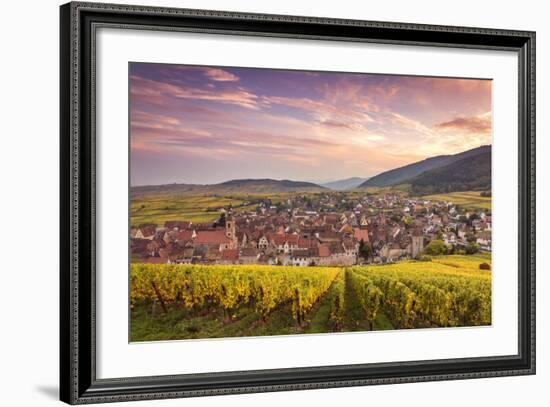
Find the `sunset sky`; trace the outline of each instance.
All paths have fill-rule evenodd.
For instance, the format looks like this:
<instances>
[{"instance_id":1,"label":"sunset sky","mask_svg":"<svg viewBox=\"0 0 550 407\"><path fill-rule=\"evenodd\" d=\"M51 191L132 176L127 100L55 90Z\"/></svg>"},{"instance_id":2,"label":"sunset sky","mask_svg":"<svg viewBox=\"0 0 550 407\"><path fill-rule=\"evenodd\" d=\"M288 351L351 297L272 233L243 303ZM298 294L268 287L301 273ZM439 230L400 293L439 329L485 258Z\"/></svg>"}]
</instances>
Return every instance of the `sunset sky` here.
<instances>
[{"instance_id":1,"label":"sunset sky","mask_svg":"<svg viewBox=\"0 0 550 407\"><path fill-rule=\"evenodd\" d=\"M301 71L130 63L130 103L131 185L178 183L208 184L243 178L267 178L322 182L356 176L367 177L435 155L450 154L491 143L491 80L484 80Z\"/></svg>"}]
</instances>

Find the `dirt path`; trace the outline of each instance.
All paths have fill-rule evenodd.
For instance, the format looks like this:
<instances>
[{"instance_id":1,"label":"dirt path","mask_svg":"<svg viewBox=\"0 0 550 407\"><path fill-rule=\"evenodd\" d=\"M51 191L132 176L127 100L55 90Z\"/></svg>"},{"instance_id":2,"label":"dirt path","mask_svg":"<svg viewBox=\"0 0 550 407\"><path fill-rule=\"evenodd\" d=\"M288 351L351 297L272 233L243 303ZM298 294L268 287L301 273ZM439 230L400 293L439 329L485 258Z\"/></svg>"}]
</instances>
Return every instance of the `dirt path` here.
<instances>
[{"instance_id":1,"label":"dirt path","mask_svg":"<svg viewBox=\"0 0 550 407\"><path fill-rule=\"evenodd\" d=\"M345 295L345 308L344 327L344 331L365 331L370 330L370 324L366 318L361 306L354 291L350 285L348 280L346 278Z\"/></svg>"}]
</instances>

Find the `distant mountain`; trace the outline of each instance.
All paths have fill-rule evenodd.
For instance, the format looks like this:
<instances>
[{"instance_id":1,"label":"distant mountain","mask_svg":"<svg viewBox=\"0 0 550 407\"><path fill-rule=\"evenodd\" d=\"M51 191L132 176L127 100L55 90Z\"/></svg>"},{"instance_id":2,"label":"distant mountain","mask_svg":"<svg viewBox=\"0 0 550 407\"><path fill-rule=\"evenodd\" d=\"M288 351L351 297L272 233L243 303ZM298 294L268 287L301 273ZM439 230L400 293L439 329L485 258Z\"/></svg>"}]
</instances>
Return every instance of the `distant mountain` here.
<instances>
[{"instance_id":1,"label":"distant mountain","mask_svg":"<svg viewBox=\"0 0 550 407\"><path fill-rule=\"evenodd\" d=\"M319 185L327 188L340 191L352 189L357 187L369 179L367 178L353 177L350 178L334 181L324 183Z\"/></svg>"},{"instance_id":2,"label":"distant mountain","mask_svg":"<svg viewBox=\"0 0 550 407\"><path fill-rule=\"evenodd\" d=\"M473 156L469 155L459 160L437 168L426 171L406 181L406 183L411 185L411 190L413 194L424 195L435 193L441 193L472 190L491 190L491 150Z\"/></svg>"},{"instance_id":3,"label":"distant mountain","mask_svg":"<svg viewBox=\"0 0 550 407\"><path fill-rule=\"evenodd\" d=\"M313 183L307 182L285 180L263 179L238 179L216 184L200 185L202 184L180 184L176 183L172 184L145 186L135 186L130 188L133 195L156 194L172 194L177 193L186 194L190 193L197 194L243 193L270 193L293 192L315 192L326 191L327 188Z\"/></svg>"},{"instance_id":4,"label":"distant mountain","mask_svg":"<svg viewBox=\"0 0 550 407\"><path fill-rule=\"evenodd\" d=\"M407 183L406 181L421 174L426 171L451 164L462 159L491 151L491 146L489 145L469 150L453 155L442 155L433 157L401 167L384 172L373 177L363 183L358 187L383 187Z\"/></svg>"},{"instance_id":5,"label":"distant mountain","mask_svg":"<svg viewBox=\"0 0 550 407\"><path fill-rule=\"evenodd\" d=\"M251 192L313 192L327 189L325 187L309 182L285 180L263 179L241 179L239 180L232 180L210 186L212 188L224 190L230 189L236 192L242 191Z\"/></svg>"}]
</instances>

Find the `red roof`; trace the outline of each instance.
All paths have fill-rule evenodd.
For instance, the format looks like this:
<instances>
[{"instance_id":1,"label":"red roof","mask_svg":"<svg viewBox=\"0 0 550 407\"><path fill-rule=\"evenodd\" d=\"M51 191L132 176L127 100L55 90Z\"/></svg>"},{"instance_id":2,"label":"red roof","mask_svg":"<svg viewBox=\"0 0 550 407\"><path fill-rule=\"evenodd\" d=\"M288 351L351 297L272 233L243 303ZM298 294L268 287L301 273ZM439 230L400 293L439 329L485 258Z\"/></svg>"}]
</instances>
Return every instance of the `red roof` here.
<instances>
[{"instance_id":1,"label":"red roof","mask_svg":"<svg viewBox=\"0 0 550 407\"><path fill-rule=\"evenodd\" d=\"M139 229L144 237L147 237L155 235L156 231L156 226L154 225L146 225L139 228Z\"/></svg>"},{"instance_id":2,"label":"red roof","mask_svg":"<svg viewBox=\"0 0 550 407\"><path fill-rule=\"evenodd\" d=\"M298 244L298 240L299 236L297 235L291 234L286 236L286 241L287 241L289 245L296 245Z\"/></svg>"},{"instance_id":3,"label":"red roof","mask_svg":"<svg viewBox=\"0 0 550 407\"><path fill-rule=\"evenodd\" d=\"M272 241L277 245L283 245L286 243L291 246L293 245L297 245L299 241L299 235L295 234L284 235L276 234L271 234L268 239L268 240Z\"/></svg>"},{"instance_id":4,"label":"red roof","mask_svg":"<svg viewBox=\"0 0 550 407\"><path fill-rule=\"evenodd\" d=\"M327 230L319 233L319 240L324 241L339 241L340 239L340 234L331 230Z\"/></svg>"},{"instance_id":5,"label":"red roof","mask_svg":"<svg viewBox=\"0 0 550 407\"><path fill-rule=\"evenodd\" d=\"M299 238L297 244L299 248L307 248L316 247L316 241L312 239L300 238Z\"/></svg>"},{"instance_id":6,"label":"red roof","mask_svg":"<svg viewBox=\"0 0 550 407\"><path fill-rule=\"evenodd\" d=\"M330 248L331 247L327 244L320 244L318 247L320 257L327 257L331 255Z\"/></svg>"},{"instance_id":7,"label":"red roof","mask_svg":"<svg viewBox=\"0 0 550 407\"><path fill-rule=\"evenodd\" d=\"M340 219L340 215L336 214L328 214L324 216L325 223L338 223L339 219Z\"/></svg>"},{"instance_id":8,"label":"red roof","mask_svg":"<svg viewBox=\"0 0 550 407\"><path fill-rule=\"evenodd\" d=\"M194 241L197 244L223 244L231 242L222 229L218 231L199 231Z\"/></svg>"},{"instance_id":9,"label":"red roof","mask_svg":"<svg viewBox=\"0 0 550 407\"><path fill-rule=\"evenodd\" d=\"M231 261L237 261L239 258L239 253L238 249L226 249L228 250L223 250L221 253L221 258L222 260Z\"/></svg>"},{"instance_id":10,"label":"red roof","mask_svg":"<svg viewBox=\"0 0 550 407\"><path fill-rule=\"evenodd\" d=\"M274 234L269 237L269 240L274 242L277 245L284 245L284 244L286 240L284 235L283 235Z\"/></svg>"},{"instance_id":11,"label":"red roof","mask_svg":"<svg viewBox=\"0 0 550 407\"><path fill-rule=\"evenodd\" d=\"M177 232L175 236L176 240L179 241L187 241L192 239L193 232L190 230L182 230L178 232Z\"/></svg>"},{"instance_id":12,"label":"red roof","mask_svg":"<svg viewBox=\"0 0 550 407\"><path fill-rule=\"evenodd\" d=\"M358 241L362 240L366 243L369 242L369 237L368 230L366 229L355 229L354 232L354 236Z\"/></svg>"}]
</instances>

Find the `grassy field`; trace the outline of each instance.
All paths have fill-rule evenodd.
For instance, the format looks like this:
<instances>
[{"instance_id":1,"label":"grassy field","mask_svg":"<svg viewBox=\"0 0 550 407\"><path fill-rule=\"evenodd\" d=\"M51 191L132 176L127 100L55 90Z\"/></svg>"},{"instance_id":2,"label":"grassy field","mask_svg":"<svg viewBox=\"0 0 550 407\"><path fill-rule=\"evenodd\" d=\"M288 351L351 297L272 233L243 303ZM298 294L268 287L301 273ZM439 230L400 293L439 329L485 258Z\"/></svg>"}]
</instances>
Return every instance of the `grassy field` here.
<instances>
[{"instance_id":1,"label":"grassy field","mask_svg":"<svg viewBox=\"0 0 550 407\"><path fill-rule=\"evenodd\" d=\"M466 191L464 192L457 192L442 194L437 194L424 196L422 197L428 200L441 201L449 201L466 209L484 209L491 210L491 197L484 197L480 196L480 192L476 191Z\"/></svg>"},{"instance_id":2,"label":"grassy field","mask_svg":"<svg viewBox=\"0 0 550 407\"><path fill-rule=\"evenodd\" d=\"M492 272L479 269L481 263L492 264L490 254L481 253L471 256L443 256L435 257L430 261L410 261L392 264L349 268L342 269L332 284L308 311L303 320L299 324L293 317L292 302L285 302L273 309L266 318L257 312L253 303L245 302L232 309L229 315L219 306L212 302L190 307L179 301L165 305L166 312L158 301L134 301L131 312L131 342L147 341L250 336L320 333L395 329L405 327L397 325L391 316L390 311L382 306L376 316L374 322L368 320L366 313L361 307L359 299L348 278L340 281L343 285L338 286L338 278L342 278L354 270L367 275L371 273L379 277L386 272L390 279L401 274L411 276L418 272L418 278L441 279L456 278L459 284L490 284ZM342 317L335 324L334 314L335 296L343 293ZM483 297L469 299L474 307L471 312L477 312L481 300L490 310L490 287L488 298L486 291ZM435 327L435 323L425 320L419 320L406 328ZM236 266L210 266L218 268L228 268ZM190 270L182 266L181 271ZM420 295L416 301L423 301ZM255 266L259 269L265 266Z\"/></svg>"},{"instance_id":3,"label":"grassy field","mask_svg":"<svg viewBox=\"0 0 550 407\"><path fill-rule=\"evenodd\" d=\"M205 223L212 222L220 216L222 208L232 206L235 212L256 210L258 199L268 199L274 204L284 201L296 194L294 193L282 193L277 195L269 194L245 194L217 195L169 194L145 194L132 197L130 207L130 218L132 227L150 223L161 225L170 220L180 220L191 221L195 223Z\"/></svg>"},{"instance_id":4,"label":"grassy field","mask_svg":"<svg viewBox=\"0 0 550 407\"><path fill-rule=\"evenodd\" d=\"M197 223L207 222L211 222L220 216L220 208L231 205L239 208L246 200L241 199L213 196L166 195L148 195L139 197L132 199L130 208L131 226L137 226L148 223L162 224L166 221L173 220L185 220ZM244 207L239 209L243 211Z\"/></svg>"}]
</instances>

